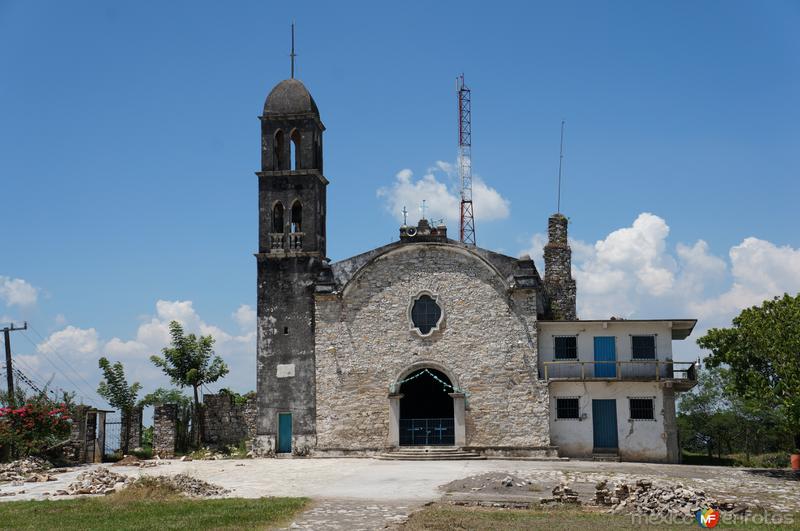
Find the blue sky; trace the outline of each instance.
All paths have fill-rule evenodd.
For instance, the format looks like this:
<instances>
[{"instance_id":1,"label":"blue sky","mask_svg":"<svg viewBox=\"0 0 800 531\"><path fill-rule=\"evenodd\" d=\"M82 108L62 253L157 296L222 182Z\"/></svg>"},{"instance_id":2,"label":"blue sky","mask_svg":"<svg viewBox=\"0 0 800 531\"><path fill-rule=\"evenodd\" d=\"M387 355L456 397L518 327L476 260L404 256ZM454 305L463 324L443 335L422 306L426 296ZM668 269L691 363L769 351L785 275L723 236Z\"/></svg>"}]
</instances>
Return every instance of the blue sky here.
<instances>
[{"instance_id":1,"label":"blue sky","mask_svg":"<svg viewBox=\"0 0 800 531\"><path fill-rule=\"evenodd\" d=\"M243 390L253 387L252 311L255 301L256 177L259 161L259 114L270 88L289 74L289 23L297 19L298 74L317 100L326 127L325 156L329 185L328 254L336 261L395 239L402 205L426 198L457 235L457 221L448 209L456 182L446 168L456 155L455 76L462 71L473 92L473 167L484 193L476 196L478 244L510 254L538 254L548 215L554 211L560 120L567 120L567 159L562 210L571 218L581 316L700 317L698 330L727 322L737 309L784 290L800 291L800 237L796 199L800 193L800 6L795 2L560 2L556 3L348 2L29 2L0 0L0 178L3 183L0 318L29 320L37 330L14 342L42 381L54 371L46 356L60 353L93 387L97 354L117 355L152 386L160 382L144 360L155 347L164 319L181 315L191 328L228 334L219 346L237 372L227 382ZM684 356L696 357L695 347L682 344Z\"/></svg>"}]
</instances>

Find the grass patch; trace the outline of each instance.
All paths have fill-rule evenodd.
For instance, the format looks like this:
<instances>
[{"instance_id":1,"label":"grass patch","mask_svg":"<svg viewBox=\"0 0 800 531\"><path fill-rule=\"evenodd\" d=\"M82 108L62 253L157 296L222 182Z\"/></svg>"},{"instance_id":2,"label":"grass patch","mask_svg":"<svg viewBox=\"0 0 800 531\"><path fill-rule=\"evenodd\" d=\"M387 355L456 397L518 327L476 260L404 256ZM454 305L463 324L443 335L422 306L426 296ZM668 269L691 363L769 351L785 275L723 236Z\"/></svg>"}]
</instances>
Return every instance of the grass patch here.
<instances>
[{"instance_id":1,"label":"grass patch","mask_svg":"<svg viewBox=\"0 0 800 531\"><path fill-rule=\"evenodd\" d=\"M250 499L235 498L194 500L182 497L162 485L144 485L129 492L122 491L113 495L103 497L48 501L28 501L0 503L0 528L42 530L69 528L87 530L107 530L238 529L268 528L287 524L309 501L305 498L272 498Z\"/></svg>"},{"instance_id":2,"label":"grass patch","mask_svg":"<svg viewBox=\"0 0 800 531\"><path fill-rule=\"evenodd\" d=\"M506 509L435 504L413 514L403 526L403 531L467 530L471 531L503 529L505 531L520 531L534 529L545 529L555 531L580 529L603 530L628 529L640 529L648 526L648 520L638 520L629 515L618 515L608 514L599 509L570 506L535 506L530 509ZM800 529L800 513L793 515L793 524L780 525L776 521L764 525L763 520L756 523L721 523L719 527L738 529ZM679 522L672 525L662 524L654 526L664 529L685 529L693 527L700 528L693 522Z\"/></svg>"}]
</instances>

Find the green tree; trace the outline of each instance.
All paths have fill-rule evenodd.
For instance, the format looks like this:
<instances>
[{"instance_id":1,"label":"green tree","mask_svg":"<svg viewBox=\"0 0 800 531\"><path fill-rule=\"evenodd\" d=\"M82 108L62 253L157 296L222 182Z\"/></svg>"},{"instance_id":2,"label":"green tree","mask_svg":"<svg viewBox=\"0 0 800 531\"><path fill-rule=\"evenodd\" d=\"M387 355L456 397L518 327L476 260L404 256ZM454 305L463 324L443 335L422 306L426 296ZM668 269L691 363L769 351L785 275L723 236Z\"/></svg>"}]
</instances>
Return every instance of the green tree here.
<instances>
[{"instance_id":1,"label":"green tree","mask_svg":"<svg viewBox=\"0 0 800 531\"><path fill-rule=\"evenodd\" d=\"M175 385L182 387L192 387L194 400L192 427L194 444L199 447L200 441L200 412L199 389L204 384L212 383L225 376L230 371L220 356L214 356L213 348L214 340L210 335L197 337L193 334L185 334L182 326L177 321L173 321L169 324L172 341L171 347L165 347L162 351L163 357L153 355L150 360L157 366L162 369Z\"/></svg>"},{"instance_id":2,"label":"green tree","mask_svg":"<svg viewBox=\"0 0 800 531\"><path fill-rule=\"evenodd\" d=\"M112 407L119 409L126 420L121 449L123 454L127 454L129 449L130 432L133 409L135 408L138 394L142 387L137 381L129 385L124 373L124 368L121 362L111 364L107 358L101 357L98 361L99 368L103 371L103 379L99 383L97 391L100 396L107 400Z\"/></svg>"},{"instance_id":3,"label":"green tree","mask_svg":"<svg viewBox=\"0 0 800 531\"><path fill-rule=\"evenodd\" d=\"M678 421L683 445L687 450L705 451L711 458L715 449L720 456L722 449L722 439L727 428L724 413L729 406L723 394L722 374L718 371L700 371L698 385L690 392L681 397L679 404L679 412Z\"/></svg>"},{"instance_id":4,"label":"green tree","mask_svg":"<svg viewBox=\"0 0 800 531\"><path fill-rule=\"evenodd\" d=\"M728 366L731 370L732 388L737 395L749 403L756 403L763 409L777 409L791 428L794 441L795 450L800 449L800 294L794 297L786 294L764 302L761 306L755 306L744 310L734 319L731 328L712 329L697 341L699 346L711 350L711 355L705 360L708 367Z\"/></svg>"}]
</instances>

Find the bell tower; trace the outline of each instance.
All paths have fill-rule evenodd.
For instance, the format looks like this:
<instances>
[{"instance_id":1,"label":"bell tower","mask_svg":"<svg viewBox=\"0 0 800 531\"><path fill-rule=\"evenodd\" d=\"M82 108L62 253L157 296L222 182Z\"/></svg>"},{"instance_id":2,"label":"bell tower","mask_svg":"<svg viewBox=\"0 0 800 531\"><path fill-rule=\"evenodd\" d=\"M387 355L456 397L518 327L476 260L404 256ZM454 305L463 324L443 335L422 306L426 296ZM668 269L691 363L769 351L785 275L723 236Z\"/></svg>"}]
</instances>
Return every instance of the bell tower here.
<instances>
[{"instance_id":1,"label":"bell tower","mask_svg":"<svg viewBox=\"0 0 800 531\"><path fill-rule=\"evenodd\" d=\"M323 174L322 136L325 129L315 102L302 82L291 77L277 84L267 97L261 117L261 171L257 172L259 196L259 238L257 258L257 380L258 410L256 452L304 454L316 444L315 411L314 295L315 283L326 257L326 189L328 182Z\"/></svg>"}]
</instances>

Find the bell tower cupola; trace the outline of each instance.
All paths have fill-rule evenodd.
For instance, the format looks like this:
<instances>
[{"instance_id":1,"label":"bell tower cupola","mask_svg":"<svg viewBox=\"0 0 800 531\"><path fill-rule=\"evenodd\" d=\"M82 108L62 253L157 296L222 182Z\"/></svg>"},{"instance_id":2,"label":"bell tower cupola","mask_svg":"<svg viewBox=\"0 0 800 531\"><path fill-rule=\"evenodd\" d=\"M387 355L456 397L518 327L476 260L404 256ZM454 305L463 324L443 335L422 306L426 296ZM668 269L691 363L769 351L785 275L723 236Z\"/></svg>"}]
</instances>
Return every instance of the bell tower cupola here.
<instances>
[{"instance_id":1,"label":"bell tower cupola","mask_svg":"<svg viewBox=\"0 0 800 531\"><path fill-rule=\"evenodd\" d=\"M325 236L325 213L327 181L323 175L323 155L322 138L325 127L321 121L316 103L302 82L291 77L278 83L268 95L261 117L261 170L258 174L259 178L260 227L259 252L273 254L309 253L324 258L326 253Z\"/></svg>"}]
</instances>

